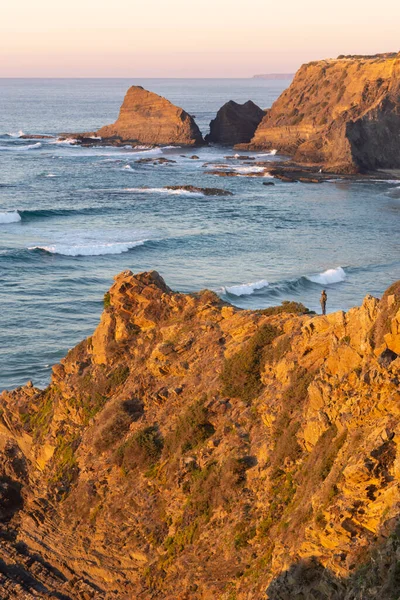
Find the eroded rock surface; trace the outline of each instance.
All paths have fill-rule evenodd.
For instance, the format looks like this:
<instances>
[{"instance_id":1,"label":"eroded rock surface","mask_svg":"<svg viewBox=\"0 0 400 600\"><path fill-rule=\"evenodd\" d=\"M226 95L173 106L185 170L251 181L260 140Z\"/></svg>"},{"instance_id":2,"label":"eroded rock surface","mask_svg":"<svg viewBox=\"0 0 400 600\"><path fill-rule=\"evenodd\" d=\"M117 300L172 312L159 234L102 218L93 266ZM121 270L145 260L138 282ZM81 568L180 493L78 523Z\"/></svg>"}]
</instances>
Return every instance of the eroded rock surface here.
<instances>
[{"instance_id":1,"label":"eroded rock surface","mask_svg":"<svg viewBox=\"0 0 400 600\"><path fill-rule=\"evenodd\" d=\"M374 171L381 169L400 169L400 53L372 56L353 56L312 62L304 65L300 68L290 86L271 107L257 129L250 145L254 149L276 149L280 152L293 156L296 162L317 164L332 172L347 173Z\"/></svg>"},{"instance_id":2,"label":"eroded rock surface","mask_svg":"<svg viewBox=\"0 0 400 600\"><path fill-rule=\"evenodd\" d=\"M78 344L53 370L51 383L44 391L30 385L0 394L0 542L3 560L0 566L0 582L11 598L133 599L242 600L312 598L339 600L397 598L400 501L400 283L391 286L380 301L368 295L360 307L323 316L312 315L295 302L262 311L246 311L231 307L210 291L187 295L173 292L156 272L133 275L129 270L119 275L104 299L105 309L94 335ZM18 499L10 511L10 498Z\"/></svg>"}]
</instances>

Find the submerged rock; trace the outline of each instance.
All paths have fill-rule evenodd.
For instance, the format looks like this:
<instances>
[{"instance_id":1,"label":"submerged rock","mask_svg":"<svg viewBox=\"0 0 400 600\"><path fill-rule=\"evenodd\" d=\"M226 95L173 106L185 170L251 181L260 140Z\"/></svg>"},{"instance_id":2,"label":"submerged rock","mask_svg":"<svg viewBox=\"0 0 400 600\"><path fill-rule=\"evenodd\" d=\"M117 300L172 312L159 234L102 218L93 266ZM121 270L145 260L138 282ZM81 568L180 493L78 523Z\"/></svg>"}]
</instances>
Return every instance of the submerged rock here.
<instances>
[{"instance_id":1,"label":"submerged rock","mask_svg":"<svg viewBox=\"0 0 400 600\"><path fill-rule=\"evenodd\" d=\"M160 164L176 164L177 161L163 157L156 158L152 157L148 157L146 158L142 158L135 161L138 164L151 164L155 165Z\"/></svg>"},{"instance_id":2,"label":"submerged rock","mask_svg":"<svg viewBox=\"0 0 400 600\"><path fill-rule=\"evenodd\" d=\"M78 140L84 140L87 144L91 139L94 144L107 142L114 145L128 144L137 145L141 144L152 145L179 145L196 146L204 143L200 130L194 120L187 112L173 104L165 98L147 90L140 86L132 86L127 91L117 120L114 124L105 126L93 133L86 133L75 136Z\"/></svg>"},{"instance_id":3,"label":"submerged rock","mask_svg":"<svg viewBox=\"0 0 400 600\"><path fill-rule=\"evenodd\" d=\"M297 163L312 163L323 165L325 170L338 173L351 173L400 168L400 53L371 56L345 56L334 59L316 61L303 65L299 70L290 86L278 99L264 117L249 145L244 145L246 149L276 149L281 153L291 155Z\"/></svg>"},{"instance_id":4,"label":"submerged rock","mask_svg":"<svg viewBox=\"0 0 400 600\"><path fill-rule=\"evenodd\" d=\"M233 101L229 101L220 108L215 119L210 122L210 133L206 135L205 140L208 142L232 146L236 144L248 142L252 139L257 127L265 115L264 111L250 100L243 104L239 104Z\"/></svg>"},{"instance_id":5,"label":"submerged rock","mask_svg":"<svg viewBox=\"0 0 400 600\"><path fill-rule=\"evenodd\" d=\"M195 193L200 193L206 196L233 196L232 192L218 188L206 188L198 187L190 185L185 185L181 186L166 186L165 189L171 190L175 190L179 191L180 190Z\"/></svg>"}]
</instances>

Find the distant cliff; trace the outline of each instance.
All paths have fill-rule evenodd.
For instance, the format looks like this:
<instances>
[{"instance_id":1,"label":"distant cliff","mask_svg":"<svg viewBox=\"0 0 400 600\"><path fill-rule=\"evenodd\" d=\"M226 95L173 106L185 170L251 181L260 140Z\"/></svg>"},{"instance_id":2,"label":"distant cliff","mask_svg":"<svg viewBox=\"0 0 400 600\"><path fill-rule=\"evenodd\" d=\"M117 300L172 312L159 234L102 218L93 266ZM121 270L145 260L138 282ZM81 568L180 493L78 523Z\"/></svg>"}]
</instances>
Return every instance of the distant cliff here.
<instances>
[{"instance_id":1,"label":"distant cliff","mask_svg":"<svg viewBox=\"0 0 400 600\"><path fill-rule=\"evenodd\" d=\"M97 143L125 144L129 143L136 144L163 145L185 145L189 146L200 145L204 143L200 130L194 120L189 114L166 99L139 86L132 86L127 91L117 120L114 124L105 126L95 132L80 134L76 136L79 141L90 144Z\"/></svg>"},{"instance_id":2,"label":"distant cliff","mask_svg":"<svg viewBox=\"0 0 400 600\"><path fill-rule=\"evenodd\" d=\"M380 301L368 295L360 308L317 317L295 302L260 311L242 310L224 303L210 290L188 295L173 292L156 272L133 275L130 271L120 274L104 298L104 311L95 333L72 349L54 369L51 383L44 391L29 385L0 395L0 585L7 598L57 597L66 600L110 599L217 600L285 600L318 598L322 600L394 600L398 598L400 537L400 283L391 286Z\"/></svg>"},{"instance_id":3,"label":"distant cliff","mask_svg":"<svg viewBox=\"0 0 400 600\"><path fill-rule=\"evenodd\" d=\"M270 73L268 74L257 74L252 77L254 79L275 80L284 80L291 79L294 77L294 73Z\"/></svg>"},{"instance_id":4,"label":"distant cliff","mask_svg":"<svg viewBox=\"0 0 400 600\"><path fill-rule=\"evenodd\" d=\"M368 57L352 56L312 62L302 66L296 74L292 83L273 105L259 126L250 144L250 148L257 149L261 148L274 149L292 156L296 162L320 165L326 170L341 173L351 173L400 168L400 54L386 54Z\"/></svg>"}]
</instances>

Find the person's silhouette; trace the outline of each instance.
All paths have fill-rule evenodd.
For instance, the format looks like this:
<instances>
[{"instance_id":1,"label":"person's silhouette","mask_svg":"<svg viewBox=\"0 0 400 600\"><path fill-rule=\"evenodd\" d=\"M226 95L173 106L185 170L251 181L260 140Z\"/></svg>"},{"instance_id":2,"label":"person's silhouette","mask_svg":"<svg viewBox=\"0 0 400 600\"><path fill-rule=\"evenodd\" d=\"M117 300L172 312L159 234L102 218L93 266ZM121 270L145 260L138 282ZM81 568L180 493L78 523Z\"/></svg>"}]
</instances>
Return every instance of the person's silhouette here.
<instances>
[{"instance_id":1,"label":"person's silhouette","mask_svg":"<svg viewBox=\"0 0 400 600\"><path fill-rule=\"evenodd\" d=\"M320 301L322 312L323 315L326 315L326 309L327 295L325 290L323 290L321 294Z\"/></svg>"}]
</instances>

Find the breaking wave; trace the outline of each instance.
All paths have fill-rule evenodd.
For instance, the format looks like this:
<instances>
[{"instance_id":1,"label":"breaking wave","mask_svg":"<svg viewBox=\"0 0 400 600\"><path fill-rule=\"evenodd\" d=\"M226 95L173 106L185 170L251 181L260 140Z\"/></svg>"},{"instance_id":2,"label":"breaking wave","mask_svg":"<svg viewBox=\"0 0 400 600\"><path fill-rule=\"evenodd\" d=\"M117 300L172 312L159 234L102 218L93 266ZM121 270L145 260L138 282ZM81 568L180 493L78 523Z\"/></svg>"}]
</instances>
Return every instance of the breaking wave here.
<instances>
[{"instance_id":1,"label":"breaking wave","mask_svg":"<svg viewBox=\"0 0 400 600\"><path fill-rule=\"evenodd\" d=\"M0 224L6 224L15 223L21 221L21 217L18 211L11 211L9 212L1 212L0 215Z\"/></svg>"},{"instance_id":2,"label":"breaking wave","mask_svg":"<svg viewBox=\"0 0 400 600\"><path fill-rule=\"evenodd\" d=\"M78 140L74 138L65 138L63 139L59 138L55 139L57 140L53 140L49 142L50 144L65 145L76 145Z\"/></svg>"},{"instance_id":3,"label":"breaking wave","mask_svg":"<svg viewBox=\"0 0 400 600\"><path fill-rule=\"evenodd\" d=\"M7 136L13 138L20 138L24 135L25 135L23 131L21 130L17 131L19 132L13 133L8 133Z\"/></svg>"},{"instance_id":4,"label":"breaking wave","mask_svg":"<svg viewBox=\"0 0 400 600\"><path fill-rule=\"evenodd\" d=\"M400 198L400 186L398 187L392 188L386 192L386 195L390 197L395 199Z\"/></svg>"},{"instance_id":5,"label":"breaking wave","mask_svg":"<svg viewBox=\"0 0 400 600\"><path fill-rule=\"evenodd\" d=\"M23 146L18 146L18 149L28 150L33 149L39 148L43 145L42 144L41 142L37 142L37 143L25 145Z\"/></svg>"},{"instance_id":6,"label":"breaking wave","mask_svg":"<svg viewBox=\"0 0 400 600\"><path fill-rule=\"evenodd\" d=\"M138 240L138 241L106 243L98 244L94 243L80 244L74 244L70 245L66 244L57 244L46 246L36 246L28 248L29 250L36 251L41 251L53 254L76 257L81 256L95 256L111 254L120 254L128 251L136 247L144 245L147 240Z\"/></svg>"},{"instance_id":7,"label":"breaking wave","mask_svg":"<svg viewBox=\"0 0 400 600\"><path fill-rule=\"evenodd\" d=\"M280 297L290 295L297 295L303 293L305 290L310 289L315 285L326 286L336 284L344 281L347 275L341 266L334 269L329 269L319 274L308 276L303 276L297 279L286 280L270 283L266 280L262 280L251 283L247 283L231 286L226 286L219 290L223 294L240 297L241 296L250 296L258 291L264 296Z\"/></svg>"},{"instance_id":8,"label":"breaking wave","mask_svg":"<svg viewBox=\"0 0 400 600\"><path fill-rule=\"evenodd\" d=\"M130 192L147 194L158 193L172 195L186 196L193 197L202 197L205 195L201 192L196 192L187 190L183 188L176 189L158 188L124 188L123 191Z\"/></svg>"},{"instance_id":9,"label":"breaking wave","mask_svg":"<svg viewBox=\"0 0 400 600\"><path fill-rule=\"evenodd\" d=\"M249 295L253 294L255 290L259 290L268 287L269 283L265 280L261 280L253 283L248 283L231 286L222 288L224 293L227 293L236 296L242 296Z\"/></svg>"},{"instance_id":10,"label":"breaking wave","mask_svg":"<svg viewBox=\"0 0 400 600\"><path fill-rule=\"evenodd\" d=\"M278 152L277 149L272 149L271 151L264 153L258 153L257 155L258 157L269 156L275 156L277 153Z\"/></svg>"},{"instance_id":11,"label":"breaking wave","mask_svg":"<svg viewBox=\"0 0 400 600\"><path fill-rule=\"evenodd\" d=\"M346 274L342 267L340 266L334 269L329 269L319 274L314 275L306 277L312 282L322 285L326 285L338 283L344 281L346 277Z\"/></svg>"},{"instance_id":12,"label":"breaking wave","mask_svg":"<svg viewBox=\"0 0 400 600\"><path fill-rule=\"evenodd\" d=\"M238 173L249 174L256 173L260 173L264 171L266 167L258 166L235 166L231 167L228 167L232 170Z\"/></svg>"}]
</instances>

